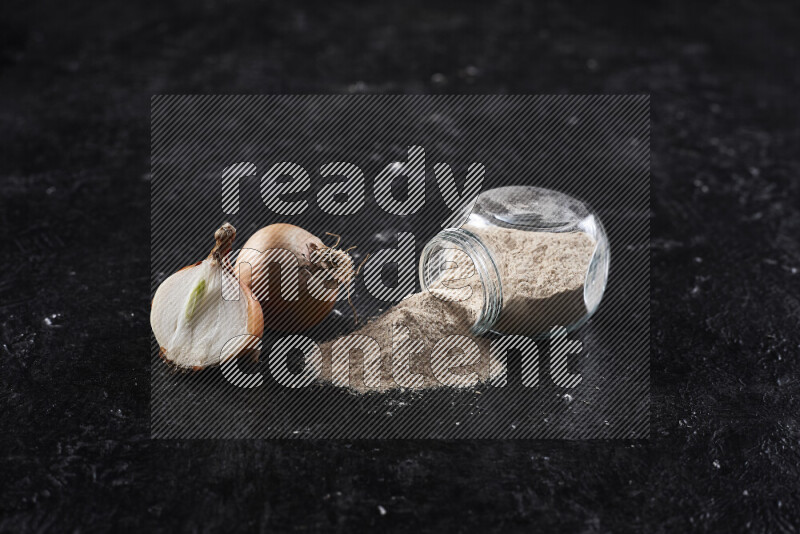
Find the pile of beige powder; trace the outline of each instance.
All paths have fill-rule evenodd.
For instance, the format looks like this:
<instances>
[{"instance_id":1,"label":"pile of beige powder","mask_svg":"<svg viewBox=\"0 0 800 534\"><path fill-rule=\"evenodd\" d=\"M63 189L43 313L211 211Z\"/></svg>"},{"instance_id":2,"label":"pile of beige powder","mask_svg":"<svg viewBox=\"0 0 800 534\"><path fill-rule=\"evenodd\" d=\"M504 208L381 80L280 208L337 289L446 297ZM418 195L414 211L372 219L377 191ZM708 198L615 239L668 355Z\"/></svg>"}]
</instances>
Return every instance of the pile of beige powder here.
<instances>
[{"instance_id":1,"label":"pile of beige powder","mask_svg":"<svg viewBox=\"0 0 800 534\"><path fill-rule=\"evenodd\" d=\"M596 243L588 234L578 232L566 233L532 232L496 227L479 228L466 226L467 230L477 235L492 252L502 280L503 308L493 330L509 334L532 335L543 332L554 326L568 326L581 319L586 313L583 295L584 280ZM409 371L422 377L411 389L435 388L443 386L434 376L431 352L438 340L453 335L465 336L473 340L481 352L479 358L464 358L464 365L449 368L452 374L477 375L478 383L490 379L490 369L497 368L490 362L489 339L470 333L483 303L481 282L477 273L465 281L472 289L471 297L461 301L447 301L437 297L436 288L411 295L352 334L373 338L381 348L380 381L367 381L374 387L366 387L364 358L360 350L350 350L349 369L349 388L356 392L389 391L400 387L393 377L392 352L392 334L399 327L406 327L410 341L422 342L421 349L409 357ZM338 340L331 340L321 345L323 358L321 378L323 382L332 382L332 345Z\"/></svg>"}]
</instances>

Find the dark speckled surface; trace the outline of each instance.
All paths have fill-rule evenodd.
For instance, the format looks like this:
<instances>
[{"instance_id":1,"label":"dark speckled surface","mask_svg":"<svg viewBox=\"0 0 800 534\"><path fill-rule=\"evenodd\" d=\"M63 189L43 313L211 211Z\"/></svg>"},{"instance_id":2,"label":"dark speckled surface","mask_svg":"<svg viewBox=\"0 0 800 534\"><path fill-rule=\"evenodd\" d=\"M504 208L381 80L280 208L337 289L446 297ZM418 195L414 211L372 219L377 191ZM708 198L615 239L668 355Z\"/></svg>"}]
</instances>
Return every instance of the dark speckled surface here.
<instances>
[{"instance_id":1,"label":"dark speckled surface","mask_svg":"<svg viewBox=\"0 0 800 534\"><path fill-rule=\"evenodd\" d=\"M0 531L186 530L491 531L796 531L800 520L800 378L798 371L800 300L800 157L798 45L794 35L800 19L797 3L668 3L659 7L500 3L467 6L457 13L438 1L357 8L331 4L186 2L171 6L10 1L0 6L0 211L6 251L0 258L0 400ZM346 92L355 91L407 93L648 93L652 95L652 413L650 441L618 442L503 441L415 442L149 441L149 229L149 98L154 93Z\"/></svg>"}]
</instances>

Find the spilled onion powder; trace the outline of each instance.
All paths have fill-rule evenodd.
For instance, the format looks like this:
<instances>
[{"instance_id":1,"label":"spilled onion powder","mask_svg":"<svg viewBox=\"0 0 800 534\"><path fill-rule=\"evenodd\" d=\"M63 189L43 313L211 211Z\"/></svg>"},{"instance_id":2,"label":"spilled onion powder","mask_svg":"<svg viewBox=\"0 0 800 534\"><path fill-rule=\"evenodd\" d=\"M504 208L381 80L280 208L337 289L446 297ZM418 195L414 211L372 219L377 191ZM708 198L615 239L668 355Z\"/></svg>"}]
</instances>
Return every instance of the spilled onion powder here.
<instances>
[{"instance_id":1,"label":"spilled onion powder","mask_svg":"<svg viewBox=\"0 0 800 534\"><path fill-rule=\"evenodd\" d=\"M583 296L584 281L595 246L594 240L584 232L560 233L523 231L496 227L473 227L464 227L477 235L492 253L502 279L503 307L494 329L506 333L531 335L543 332L554 326L569 326L587 314ZM443 386L435 376L433 368L438 363L431 359L432 350L440 339L453 335L465 336L477 344L479 355L462 353L461 364L452 355L457 349L452 350L448 360L451 373L468 377L470 386L490 379L490 370L498 368L490 360L489 339L472 334L470 330L479 316L483 300L480 278L469 265L467 271L473 275L465 280L462 268L450 270L428 291L412 294L352 334L371 337L381 348L380 380L376 387L367 387L364 375L365 366L361 349L350 350L349 387L356 392L387 391L401 387L393 377L398 375L392 361L392 335L407 330L409 340L422 343L421 350L410 355L409 371L423 377L408 389L423 389ZM471 289L471 296L462 301L449 301L438 298L447 293L441 291L449 280L457 280ZM321 377L323 382L332 382L332 347L338 338L321 345L323 360Z\"/></svg>"}]
</instances>

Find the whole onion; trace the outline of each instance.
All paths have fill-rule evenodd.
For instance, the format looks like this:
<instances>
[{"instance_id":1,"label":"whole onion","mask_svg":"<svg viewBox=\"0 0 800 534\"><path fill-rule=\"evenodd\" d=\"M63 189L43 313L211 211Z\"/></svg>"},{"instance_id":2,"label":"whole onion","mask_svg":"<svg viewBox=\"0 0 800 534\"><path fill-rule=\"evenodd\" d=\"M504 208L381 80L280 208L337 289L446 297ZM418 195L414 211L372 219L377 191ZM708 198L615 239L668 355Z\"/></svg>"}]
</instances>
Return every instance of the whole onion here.
<instances>
[{"instance_id":1,"label":"whole onion","mask_svg":"<svg viewBox=\"0 0 800 534\"><path fill-rule=\"evenodd\" d=\"M352 259L347 252L326 245L318 238L306 230L290 224L278 223L261 229L251 236L242 248L235 267L242 283L249 288L261 303L265 327L271 330L287 332L299 332L312 327L329 315L341 288L349 284L355 273ZM296 293L291 292L296 287Z\"/></svg>"}]
</instances>

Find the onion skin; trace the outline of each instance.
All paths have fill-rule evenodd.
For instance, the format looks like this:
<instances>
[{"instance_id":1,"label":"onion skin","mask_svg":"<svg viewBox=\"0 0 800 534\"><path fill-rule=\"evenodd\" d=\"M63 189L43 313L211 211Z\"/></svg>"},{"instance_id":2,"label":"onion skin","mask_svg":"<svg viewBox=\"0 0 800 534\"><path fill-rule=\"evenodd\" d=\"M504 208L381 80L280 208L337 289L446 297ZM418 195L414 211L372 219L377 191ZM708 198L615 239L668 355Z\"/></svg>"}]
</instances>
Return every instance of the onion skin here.
<instances>
[{"instance_id":1,"label":"onion skin","mask_svg":"<svg viewBox=\"0 0 800 534\"><path fill-rule=\"evenodd\" d=\"M292 333L306 330L318 324L327 317L335 306L335 300L319 300L313 297L308 290L307 284L313 272L326 267L312 255L316 251L326 248L321 240L306 230L290 224L278 223L261 229L251 236L243 246L234 270L240 277L241 282L250 289L254 287L259 288L255 296L260 300L263 316L264 326L270 330ZM258 254L244 249L252 249L262 252L273 249L283 249L293 253L299 264L299 298L293 301L285 300L281 294L279 273L281 268L278 264L264 265L257 260ZM241 268L243 263L249 263L252 268L247 267Z\"/></svg>"},{"instance_id":2,"label":"onion skin","mask_svg":"<svg viewBox=\"0 0 800 534\"><path fill-rule=\"evenodd\" d=\"M240 288L242 296L247 300L247 329L249 334L260 339L262 337L264 329L264 322L262 310L260 303L255 297L250 289L240 282Z\"/></svg>"}]
</instances>

